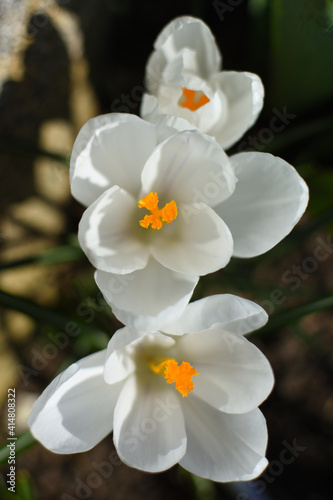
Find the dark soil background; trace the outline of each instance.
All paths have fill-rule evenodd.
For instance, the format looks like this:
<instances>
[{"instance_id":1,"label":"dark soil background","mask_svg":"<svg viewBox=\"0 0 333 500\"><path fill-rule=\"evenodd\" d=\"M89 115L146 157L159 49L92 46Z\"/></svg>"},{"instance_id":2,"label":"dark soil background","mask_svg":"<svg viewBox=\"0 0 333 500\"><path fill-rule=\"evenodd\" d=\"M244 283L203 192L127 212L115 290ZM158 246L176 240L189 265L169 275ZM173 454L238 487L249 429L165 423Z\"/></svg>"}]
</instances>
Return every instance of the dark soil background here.
<instances>
[{"instance_id":1,"label":"dark soil background","mask_svg":"<svg viewBox=\"0 0 333 500\"><path fill-rule=\"evenodd\" d=\"M4 481L8 472L6 461L2 469L1 499L38 500L94 499L99 500L184 500L328 500L332 498L333 444L333 310L320 300L331 300L333 293L333 206L332 143L333 121L333 9L331 0L225 0L221 1L185 0L162 2L147 0L42 0L0 1L0 209L0 243L1 247L0 282L0 401L2 406L1 441L5 444L7 437L6 403L8 387L15 387L17 397L17 435L26 432L26 418L33 401L60 370L75 360L105 346L109 337L119 326L100 296L93 281L93 270L76 245L74 237L83 208L70 197L67 162L78 130L92 116L113 111L139 114L146 62L157 34L173 18L182 15L199 16L209 25L221 50L224 69L256 72L263 80L266 92L264 108L256 124L230 153L236 153L240 147L276 154L293 164L309 184L311 200L308 211L292 234L266 255L247 261L234 259L225 270L202 279L195 293L195 299L212 293L229 292L248 297L262 305L273 318L268 326L251 337L272 363L277 385L262 407L269 429L268 457L271 464L262 476L251 483L220 485L193 477L177 466L167 472L152 475L127 467L118 460L110 436L88 453L69 456L55 455L28 440L17 455L17 495L7 491ZM43 311L51 311L84 322L89 329L79 338L72 339L64 349L48 348L60 326L31 313L32 302ZM273 134L270 128L270 119L285 110L292 116L283 131ZM314 258L319 245L325 258Z\"/></svg>"}]
</instances>

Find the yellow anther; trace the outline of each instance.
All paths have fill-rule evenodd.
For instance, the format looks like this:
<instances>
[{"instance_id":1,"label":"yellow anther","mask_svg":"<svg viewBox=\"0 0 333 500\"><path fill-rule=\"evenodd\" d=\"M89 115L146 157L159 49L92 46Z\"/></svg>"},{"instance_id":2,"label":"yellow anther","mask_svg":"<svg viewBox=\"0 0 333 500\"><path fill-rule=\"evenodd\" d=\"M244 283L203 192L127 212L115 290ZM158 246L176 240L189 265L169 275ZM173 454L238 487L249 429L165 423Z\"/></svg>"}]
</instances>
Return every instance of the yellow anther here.
<instances>
[{"instance_id":1,"label":"yellow anther","mask_svg":"<svg viewBox=\"0 0 333 500\"><path fill-rule=\"evenodd\" d=\"M150 367L153 372L157 374L162 374L167 381L167 383L171 383L175 382L175 388L181 393L183 397L187 396L194 388L194 384L192 381L192 377L198 375L198 372L187 362L182 362L179 367L175 359L171 358L158 358L160 359L154 360L150 363ZM161 373L163 369L165 373Z\"/></svg>"},{"instance_id":2,"label":"yellow anther","mask_svg":"<svg viewBox=\"0 0 333 500\"><path fill-rule=\"evenodd\" d=\"M193 90L183 87L181 96L178 102L179 107L187 108L191 111L195 111L211 101L202 91L198 90Z\"/></svg>"},{"instance_id":3,"label":"yellow anther","mask_svg":"<svg viewBox=\"0 0 333 500\"><path fill-rule=\"evenodd\" d=\"M149 211L153 212L157 210L158 210L158 201L159 201L157 193L152 192L147 195L141 199L140 199L138 204L139 208L143 208L144 207L148 209Z\"/></svg>"},{"instance_id":4,"label":"yellow anther","mask_svg":"<svg viewBox=\"0 0 333 500\"><path fill-rule=\"evenodd\" d=\"M139 222L142 227L147 228L150 226L154 229L161 229L163 222L170 223L177 217L178 213L177 206L174 200L168 203L161 209L158 208L158 204L159 200L156 192L154 193L152 192L139 200L138 207L141 208L145 208L152 213L145 215L144 219L140 220Z\"/></svg>"}]
</instances>

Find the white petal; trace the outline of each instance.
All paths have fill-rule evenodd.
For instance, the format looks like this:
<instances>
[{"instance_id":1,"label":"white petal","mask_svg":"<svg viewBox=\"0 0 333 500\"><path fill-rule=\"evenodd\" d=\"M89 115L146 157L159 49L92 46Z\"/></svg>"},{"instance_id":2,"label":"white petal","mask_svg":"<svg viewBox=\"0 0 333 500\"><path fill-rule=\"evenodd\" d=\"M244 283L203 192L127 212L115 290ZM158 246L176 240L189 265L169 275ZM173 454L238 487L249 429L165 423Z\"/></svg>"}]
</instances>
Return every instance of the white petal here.
<instances>
[{"instance_id":1,"label":"white petal","mask_svg":"<svg viewBox=\"0 0 333 500\"><path fill-rule=\"evenodd\" d=\"M154 94L157 92L162 81L163 71L166 66L168 62L166 57L163 52L164 51L159 50L153 52L149 57L146 65L145 78L144 80L145 86L150 93Z\"/></svg>"},{"instance_id":2,"label":"white petal","mask_svg":"<svg viewBox=\"0 0 333 500\"><path fill-rule=\"evenodd\" d=\"M177 218L173 223L175 226L177 234L173 237L160 239L154 243L151 249L152 254L156 260L166 267L174 271L191 274L204 275L218 270L226 266L231 257L233 249L233 244L231 234L228 228L221 218L215 213L213 209L201 203L191 206L181 205L178 207L180 212Z\"/></svg>"},{"instance_id":3,"label":"white petal","mask_svg":"<svg viewBox=\"0 0 333 500\"><path fill-rule=\"evenodd\" d=\"M182 83L176 86L174 85L161 84L156 96L160 107L163 113L181 117L187 119L192 116L197 116L197 112L193 112L186 108L179 106L178 103L183 93L182 88L184 87L189 88L192 90L197 90L202 91L210 100L213 94L212 90L207 86L206 82L193 75L187 77L195 82L190 88L187 82L186 84L184 77ZM192 123L192 119L188 120ZM206 105L202 107L208 106Z\"/></svg>"},{"instance_id":4,"label":"white petal","mask_svg":"<svg viewBox=\"0 0 333 500\"><path fill-rule=\"evenodd\" d=\"M260 411L256 409L248 413L240 415L225 414L211 407L207 404L195 398L187 397L182 403L186 423L187 443L186 453L180 462L180 465L196 475L216 481L222 482L251 480L261 474L268 462L265 458L265 453L267 442L267 432L265 419Z\"/></svg>"},{"instance_id":5,"label":"white petal","mask_svg":"<svg viewBox=\"0 0 333 500\"><path fill-rule=\"evenodd\" d=\"M249 412L263 402L271 392L274 382L273 372L267 359L256 346L251 343L244 337L216 327L202 332L185 335L177 339L177 349L179 358L190 363L200 373L194 379L194 389L193 393L211 405L224 412L237 414Z\"/></svg>"},{"instance_id":6,"label":"white petal","mask_svg":"<svg viewBox=\"0 0 333 500\"><path fill-rule=\"evenodd\" d=\"M156 349L164 348L169 348L175 344L175 340L168 336L162 334L158 332L154 333L148 333L144 331L139 331L124 327L116 332L112 337L108 344L105 364L104 375L105 381L110 384L123 380L136 371L138 348L142 350L143 346Z\"/></svg>"},{"instance_id":7,"label":"white petal","mask_svg":"<svg viewBox=\"0 0 333 500\"><path fill-rule=\"evenodd\" d=\"M163 71L168 62L173 60L182 49L186 48L191 50L196 54L197 70L199 74L202 78L207 78L210 74L218 71L221 64L221 56L210 29L199 19L187 16L174 19L161 31L154 44L156 52L153 53L146 66L146 82L148 90L153 93L161 81L162 77ZM193 71L193 61L192 64L184 67L184 70Z\"/></svg>"},{"instance_id":8,"label":"white petal","mask_svg":"<svg viewBox=\"0 0 333 500\"><path fill-rule=\"evenodd\" d=\"M122 384L110 385L106 384L103 377L104 364L106 351L103 351L90 355L75 363L55 378L34 404L28 421L32 434L47 448L56 453L64 454L82 452L90 449L112 431L113 423L113 412Z\"/></svg>"},{"instance_id":9,"label":"white petal","mask_svg":"<svg viewBox=\"0 0 333 500\"><path fill-rule=\"evenodd\" d=\"M200 201L210 206L214 206L229 197L235 189L236 179L234 172L230 165L228 157L214 139L202 134L197 130L178 132L159 145L158 145L144 167L142 174L142 195L147 194L152 191L156 191L160 198L161 206L173 200L177 203L194 203Z\"/></svg>"},{"instance_id":10,"label":"white petal","mask_svg":"<svg viewBox=\"0 0 333 500\"><path fill-rule=\"evenodd\" d=\"M212 135L211 131L218 127L218 131L228 119L228 103L222 91L218 88L214 91L208 86L206 82L193 75L185 75L182 84L178 86L172 86L164 84L160 85L157 95L158 102L162 113L168 114L180 117L186 120L202 132ZM183 94L182 87L196 91L202 91L210 101L194 111L179 105L179 101Z\"/></svg>"},{"instance_id":11,"label":"white petal","mask_svg":"<svg viewBox=\"0 0 333 500\"><path fill-rule=\"evenodd\" d=\"M196 127L184 119L177 116L162 114L157 98L155 96L148 94L144 94L141 105L141 116L145 119L155 124L158 135L158 142L160 143L176 133L177 131L194 130L196 129Z\"/></svg>"},{"instance_id":12,"label":"white petal","mask_svg":"<svg viewBox=\"0 0 333 500\"><path fill-rule=\"evenodd\" d=\"M210 81L211 85L215 84L221 91L225 97L228 104L228 116L224 123L221 123L222 127L218 124L210 132L225 150L240 139L243 135L253 124L256 120L263 106L264 89L261 80L257 75L246 72L223 71L214 76Z\"/></svg>"},{"instance_id":13,"label":"white petal","mask_svg":"<svg viewBox=\"0 0 333 500\"><path fill-rule=\"evenodd\" d=\"M154 118L150 119L156 126L158 134L159 142L163 142L164 141L179 131L195 130L195 127L186 120L182 118L171 115L163 114L156 114Z\"/></svg>"},{"instance_id":14,"label":"white petal","mask_svg":"<svg viewBox=\"0 0 333 500\"><path fill-rule=\"evenodd\" d=\"M186 437L184 419L179 399L175 392L168 387L162 388L162 383L166 385L165 380L161 379L161 385L153 383L147 378L138 379L134 376L129 378L123 388L116 405L114 416L114 442L120 458L128 465L148 472L158 472L167 469L177 463L184 455L186 448Z\"/></svg>"},{"instance_id":15,"label":"white petal","mask_svg":"<svg viewBox=\"0 0 333 500\"><path fill-rule=\"evenodd\" d=\"M97 271L95 275L96 282L103 294L105 299L112 308L113 312L121 322L138 330L150 330L157 329L164 324L178 317L183 311L190 299L199 277L174 272L161 265L152 258L145 268L127 275L118 275Z\"/></svg>"},{"instance_id":16,"label":"white petal","mask_svg":"<svg viewBox=\"0 0 333 500\"><path fill-rule=\"evenodd\" d=\"M156 129L152 124L148 123L133 115L112 113L90 119L81 129L74 144L71 160L70 171L71 187L73 196L83 204L87 206L97 199L105 190L116 184L136 196L140 189L140 177L143 166L157 143Z\"/></svg>"},{"instance_id":17,"label":"white petal","mask_svg":"<svg viewBox=\"0 0 333 500\"><path fill-rule=\"evenodd\" d=\"M221 294L206 297L191 303L187 305L182 315L175 321L162 328L164 332L174 335L181 335L184 333L193 333L202 331L210 328L217 323L222 329L239 334L245 334L257 329L264 325L268 321L268 316L264 309L252 301L230 294Z\"/></svg>"},{"instance_id":18,"label":"white petal","mask_svg":"<svg viewBox=\"0 0 333 500\"><path fill-rule=\"evenodd\" d=\"M205 94L210 100L208 103L202 106L195 111L192 111L188 109L177 106L177 114L194 125L202 132L214 136L212 132L217 127L221 127L228 122L229 115L228 112L228 103L223 93L219 88L215 92L211 90L210 94L203 90ZM194 90L202 90L196 86L194 82L185 82L186 88Z\"/></svg>"},{"instance_id":19,"label":"white petal","mask_svg":"<svg viewBox=\"0 0 333 500\"><path fill-rule=\"evenodd\" d=\"M183 48L172 57L165 65L162 72L160 86L155 93L158 95L161 85L169 85L181 88L186 85L186 76L191 73L202 82L206 81L197 76L200 72L200 70L196 52L192 49L187 48ZM204 89L199 87L200 91Z\"/></svg>"},{"instance_id":20,"label":"white petal","mask_svg":"<svg viewBox=\"0 0 333 500\"><path fill-rule=\"evenodd\" d=\"M115 185L106 191L91 205L85 211L80 222L78 235L80 244L89 259L96 268L106 271L124 274L146 267L149 256L149 251L147 246L137 238L136 226L139 227L137 202L132 195Z\"/></svg>"},{"instance_id":21,"label":"white petal","mask_svg":"<svg viewBox=\"0 0 333 500\"><path fill-rule=\"evenodd\" d=\"M159 106L159 104L157 98L153 95L146 93L144 93L142 98L140 110L140 115L144 118L142 119L148 120L154 123L154 118L161 113Z\"/></svg>"},{"instance_id":22,"label":"white petal","mask_svg":"<svg viewBox=\"0 0 333 500\"><path fill-rule=\"evenodd\" d=\"M306 184L294 168L282 159L266 153L251 152L237 154L230 159L235 167L238 182L234 193L230 198L214 209L223 219L230 229L234 240L234 255L240 257L251 257L259 255L271 249L289 233L300 219L306 208L308 201L308 188Z\"/></svg>"},{"instance_id":23,"label":"white petal","mask_svg":"<svg viewBox=\"0 0 333 500\"><path fill-rule=\"evenodd\" d=\"M125 327L116 331L108 344L104 372L104 378L107 383L110 384L116 383L125 379L135 371L136 365L135 360L130 356L123 352L123 350L126 345L131 343L139 337L138 331Z\"/></svg>"}]
</instances>

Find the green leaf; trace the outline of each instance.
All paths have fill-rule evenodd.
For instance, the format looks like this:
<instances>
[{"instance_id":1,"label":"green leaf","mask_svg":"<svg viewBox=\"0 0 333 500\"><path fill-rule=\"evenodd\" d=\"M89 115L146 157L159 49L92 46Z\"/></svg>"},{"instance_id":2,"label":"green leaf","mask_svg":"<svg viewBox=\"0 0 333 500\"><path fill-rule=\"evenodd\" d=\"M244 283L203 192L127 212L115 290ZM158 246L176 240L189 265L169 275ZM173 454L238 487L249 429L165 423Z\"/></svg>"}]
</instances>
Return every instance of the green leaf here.
<instances>
[{"instance_id":1,"label":"green leaf","mask_svg":"<svg viewBox=\"0 0 333 500\"><path fill-rule=\"evenodd\" d=\"M268 6L268 0L249 0L248 3L248 8L252 16L259 16L263 14L266 10Z\"/></svg>"},{"instance_id":2,"label":"green leaf","mask_svg":"<svg viewBox=\"0 0 333 500\"><path fill-rule=\"evenodd\" d=\"M298 321L305 316L333 307L333 295L332 295L325 298L300 306L296 308L279 313L271 316L267 324L262 328L252 335L262 335L260 334L271 332L290 324Z\"/></svg>"},{"instance_id":3,"label":"green leaf","mask_svg":"<svg viewBox=\"0 0 333 500\"><path fill-rule=\"evenodd\" d=\"M17 456L36 443L36 442L35 438L31 435L30 431L27 431L22 434L18 436L15 442L15 455ZM9 439L4 446L0 448L0 464L6 464L9 456L9 449L7 445L10 441Z\"/></svg>"},{"instance_id":4,"label":"green leaf","mask_svg":"<svg viewBox=\"0 0 333 500\"><path fill-rule=\"evenodd\" d=\"M179 480L185 479L188 483L192 490L191 498L198 500L216 500L217 496L216 488L214 483L209 480L195 475L186 470L179 466L177 472L178 472Z\"/></svg>"},{"instance_id":5,"label":"green leaf","mask_svg":"<svg viewBox=\"0 0 333 500\"><path fill-rule=\"evenodd\" d=\"M105 343L106 334L102 330L91 325L87 325L86 323L70 318L59 313L45 308L26 299L6 293L7 292L0 291L0 306L15 310L27 315L40 322L53 325L63 331L67 332L67 329L73 329L74 327L82 330L81 335L90 333L94 336L98 337L98 343L104 345L100 338L103 338Z\"/></svg>"},{"instance_id":6,"label":"green leaf","mask_svg":"<svg viewBox=\"0 0 333 500\"><path fill-rule=\"evenodd\" d=\"M0 265L0 271L3 270L14 268L31 264L42 264L46 265L69 262L81 260L84 256L84 255L81 249L77 246L71 245L70 244L56 247L46 250L41 253L37 254L33 256L4 263Z\"/></svg>"},{"instance_id":7,"label":"green leaf","mask_svg":"<svg viewBox=\"0 0 333 500\"><path fill-rule=\"evenodd\" d=\"M7 292L0 291L0 305L6 308L15 310L27 315L38 321L49 324L53 325L58 328L63 329L70 320L69 318L58 313L47 309L26 299L6 293Z\"/></svg>"},{"instance_id":8,"label":"green leaf","mask_svg":"<svg viewBox=\"0 0 333 500\"><path fill-rule=\"evenodd\" d=\"M33 483L32 479L30 475L27 471L23 470L19 470L17 474L17 496L19 500L37 500Z\"/></svg>"},{"instance_id":9,"label":"green leaf","mask_svg":"<svg viewBox=\"0 0 333 500\"><path fill-rule=\"evenodd\" d=\"M305 147L307 147L309 140L311 147L313 140L326 134L331 137L333 130L333 117L324 117L288 127L280 134L276 134L269 146L269 152L275 154L281 154L282 151L293 146L302 146L301 152L303 152Z\"/></svg>"},{"instance_id":10,"label":"green leaf","mask_svg":"<svg viewBox=\"0 0 333 500\"><path fill-rule=\"evenodd\" d=\"M270 88L272 92L271 103L275 106L289 106L291 112L298 112L311 108L328 100L333 97L333 72L332 57L333 49L332 8L331 3L326 0L272 0L270 5L271 19L271 75Z\"/></svg>"},{"instance_id":11,"label":"green leaf","mask_svg":"<svg viewBox=\"0 0 333 500\"><path fill-rule=\"evenodd\" d=\"M0 491L2 500L37 500L37 497L35 493L35 490L32 479L29 473L25 470L17 471L15 481L15 492L9 491L7 486L4 481L0 483Z\"/></svg>"}]
</instances>

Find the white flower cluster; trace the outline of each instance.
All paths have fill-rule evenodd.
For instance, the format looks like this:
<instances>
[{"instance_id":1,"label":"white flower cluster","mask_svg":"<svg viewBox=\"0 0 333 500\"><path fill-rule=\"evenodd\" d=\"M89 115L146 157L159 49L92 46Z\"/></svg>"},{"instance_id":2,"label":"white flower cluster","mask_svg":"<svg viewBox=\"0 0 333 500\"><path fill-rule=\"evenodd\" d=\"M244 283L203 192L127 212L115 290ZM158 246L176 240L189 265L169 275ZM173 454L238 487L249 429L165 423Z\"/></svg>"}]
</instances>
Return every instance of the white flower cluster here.
<instances>
[{"instance_id":1,"label":"white flower cluster","mask_svg":"<svg viewBox=\"0 0 333 500\"><path fill-rule=\"evenodd\" d=\"M125 326L113 335L106 350L91 355L72 365L55 379L35 403L29 418L31 432L47 448L57 453L74 453L89 450L112 431L116 449L121 459L129 465L145 471L159 472L179 463L192 473L217 481L249 480L258 476L266 466L267 433L265 420L258 407L273 388L273 374L267 359L244 335L262 326L268 320L265 311L251 301L228 294L211 296L189 303L199 277L226 267L232 256L247 258L260 255L274 246L291 231L302 215L308 202L308 188L294 168L283 160L269 154L254 152L227 156L223 149L233 145L255 121L262 107L264 91L259 77L253 74L221 71L221 56L210 30L201 20L182 16L169 23L159 35L147 64L146 81L148 93L144 95L140 118L132 115L114 113L90 119L80 131L73 148L70 172L72 193L86 208L79 226L80 245L96 269L95 279L113 313Z\"/></svg>"}]
</instances>

